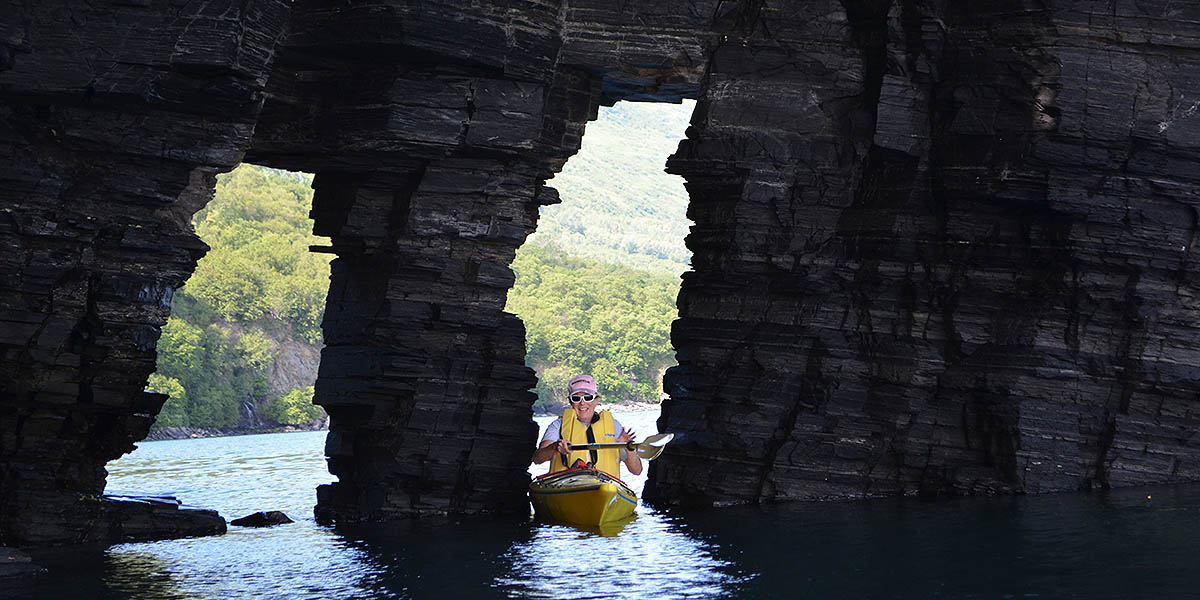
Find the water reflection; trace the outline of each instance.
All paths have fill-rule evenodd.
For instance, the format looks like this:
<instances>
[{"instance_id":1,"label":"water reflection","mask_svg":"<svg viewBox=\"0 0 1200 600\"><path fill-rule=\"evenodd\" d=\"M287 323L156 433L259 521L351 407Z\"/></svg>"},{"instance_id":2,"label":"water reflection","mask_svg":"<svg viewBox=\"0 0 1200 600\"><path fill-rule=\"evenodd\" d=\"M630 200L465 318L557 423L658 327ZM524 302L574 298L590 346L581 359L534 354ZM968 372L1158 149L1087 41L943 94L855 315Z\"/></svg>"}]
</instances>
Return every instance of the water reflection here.
<instances>
[{"instance_id":1,"label":"water reflection","mask_svg":"<svg viewBox=\"0 0 1200 600\"><path fill-rule=\"evenodd\" d=\"M1093 495L1070 494L1030 497L921 500L898 499L832 504L807 503L687 513L688 528L703 539L714 540L715 557L765 576L745 581L744 594L757 598L1166 598L1200 597L1200 574L1194 567L1194 551L1200 531L1200 485L1151 490L1123 491Z\"/></svg>"},{"instance_id":2,"label":"water reflection","mask_svg":"<svg viewBox=\"0 0 1200 600\"><path fill-rule=\"evenodd\" d=\"M617 537L621 535L629 525L635 522L638 516L636 513L620 521L604 523L597 525L592 525L572 524L571 527L578 531L606 537ZM539 518L535 515L533 522L535 526L543 526L547 527L561 525L561 524L549 519L543 519Z\"/></svg>"},{"instance_id":3,"label":"water reflection","mask_svg":"<svg viewBox=\"0 0 1200 600\"><path fill-rule=\"evenodd\" d=\"M411 522L337 527L337 533L347 548L356 551L357 561L354 576L360 589L372 590L373 597L396 598L443 598L490 597L486 592L494 579L508 568L504 556L510 545L528 539L530 534L528 523L515 520L473 518L454 521L435 519Z\"/></svg>"},{"instance_id":4,"label":"water reflection","mask_svg":"<svg viewBox=\"0 0 1200 600\"><path fill-rule=\"evenodd\" d=\"M180 496L187 504L217 509L228 518L271 508L285 511L296 523L263 529L233 527L223 536L34 553L34 559L51 570L35 589L35 598L365 598L820 598L1199 598L1200 574L1195 567L1196 540L1200 538L1200 486L1024 498L914 500L900 499L847 503L740 507L682 513L640 507L636 517L615 530L589 530L528 519L477 518L331 528L318 526L311 516L314 486L329 480L322 455L323 437L319 432L151 443L112 466L111 487ZM630 477L628 483L640 491L645 478Z\"/></svg>"},{"instance_id":5,"label":"water reflection","mask_svg":"<svg viewBox=\"0 0 1200 600\"><path fill-rule=\"evenodd\" d=\"M141 598L149 597L166 599L185 598L185 594L180 591L177 576L170 572L169 567L155 555L143 552L126 552L122 553L104 553L104 573L103 578L112 594L120 597Z\"/></svg>"},{"instance_id":6,"label":"water reflection","mask_svg":"<svg viewBox=\"0 0 1200 600\"><path fill-rule=\"evenodd\" d=\"M497 578L494 585L514 598L672 598L676 599L741 597L740 586L746 577L738 575L732 564L713 557L706 543L688 534L681 524L643 507L638 515L613 535L571 526L544 523L534 525L532 540L514 544L505 557L509 564L508 574Z\"/></svg>"},{"instance_id":7,"label":"water reflection","mask_svg":"<svg viewBox=\"0 0 1200 600\"><path fill-rule=\"evenodd\" d=\"M48 569L53 575L39 579L36 598L93 598L116 599L149 598L169 600L183 599L192 597L181 589L181 581L172 565L152 552L110 552L101 548L46 549L32 552L37 562Z\"/></svg>"}]
</instances>

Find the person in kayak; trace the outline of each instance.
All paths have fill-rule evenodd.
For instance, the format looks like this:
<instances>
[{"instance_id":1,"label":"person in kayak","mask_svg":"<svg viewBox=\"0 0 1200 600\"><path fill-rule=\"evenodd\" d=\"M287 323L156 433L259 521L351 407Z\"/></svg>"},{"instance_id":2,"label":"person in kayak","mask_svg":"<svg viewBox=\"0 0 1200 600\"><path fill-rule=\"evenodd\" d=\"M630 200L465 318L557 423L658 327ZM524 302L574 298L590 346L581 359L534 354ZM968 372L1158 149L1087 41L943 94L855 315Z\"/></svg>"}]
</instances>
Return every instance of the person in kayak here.
<instances>
[{"instance_id":1,"label":"person in kayak","mask_svg":"<svg viewBox=\"0 0 1200 600\"><path fill-rule=\"evenodd\" d=\"M548 426L533 456L533 463L540 464L551 460L550 473L585 464L590 465L615 477L620 477L620 464L623 463L632 475L642 474L643 467L641 459L636 452L630 452L623 448L603 448L572 451L571 444L606 443L625 443L634 439L635 432L622 426L609 411L595 411L600 397L594 380L590 375L577 375L568 382L568 395L570 404L561 417Z\"/></svg>"}]
</instances>

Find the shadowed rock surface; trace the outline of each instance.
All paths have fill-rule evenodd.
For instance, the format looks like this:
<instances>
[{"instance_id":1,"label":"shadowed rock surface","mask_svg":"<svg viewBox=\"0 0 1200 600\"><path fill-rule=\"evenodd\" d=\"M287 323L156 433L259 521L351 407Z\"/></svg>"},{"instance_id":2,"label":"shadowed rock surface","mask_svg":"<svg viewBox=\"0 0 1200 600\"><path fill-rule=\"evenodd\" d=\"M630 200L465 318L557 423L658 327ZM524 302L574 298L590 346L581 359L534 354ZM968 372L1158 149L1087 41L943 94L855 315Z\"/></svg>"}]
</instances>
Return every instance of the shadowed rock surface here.
<instances>
[{"instance_id":1,"label":"shadowed rock surface","mask_svg":"<svg viewBox=\"0 0 1200 600\"><path fill-rule=\"evenodd\" d=\"M281 511L261 511L256 513L230 521L231 525L247 527L266 527L295 522Z\"/></svg>"},{"instance_id":2,"label":"shadowed rock surface","mask_svg":"<svg viewBox=\"0 0 1200 600\"><path fill-rule=\"evenodd\" d=\"M525 492L536 427L530 418L534 375L524 364L524 327L503 310L514 252L536 225L538 206L560 201L545 183L575 151L598 105L625 99L660 101L699 98L692 126L668 168L688 180L694 272L685 275L673 337L681 365L669 372L661 429L679 435L652 468L646 499L675 505L918 494L1032 493L1200 480L1194 245L1197 187L1200 9L1165 0L1077 2L861 0L657 2L541 1L495 3L273 1L80 5L65 1L0 3L0 465L0 544L51 544L128 537L114 512L90 522L77 503L104 492L104 466L144 438L165 397L142 392L173 295L206 250L187 222L211 196L214 175L244 161L315 173L314 228L335 255L316 398L332 417L326 451L337 482L318 490L318 519L339 522L528 509Z\"/></svg>"},{"instance_id":3,"label":"shadowed rock surface","mask_svg":"<svg viewBox=\"0 0 1200 600\"><path fill-rule=\"evenodd\" d=\"M927 494L1039 493L1197 480L1200 460L1195 252L1199 120L1193 116L1200 83L1190 65L1200 47L1200 9L1169 2L972 2L848 2L809 2L792 10L764 11L716 48L689 135L668 167L688 180L694 273L685 274L673 336L680 364L666 376L667 402L659 426L680 436L652 471L646 498L668 503L695 504Z\"/></svg>"},{"instance_id":4,"label":"shadowed rock surface","mask_svg":"<svg viewBox=\"0 0 1200 600\"><path fill-rule=\"evenodd\" d=\"M101 540L110 532L123 539L120 503L100 503L104 510L80 510L82 498L99 497L105 489L105 463L133 450L135 442L145 437L166 396L142 392L155 364L155 345L168 316L174 289L183 284L207 248L191 231L190 216L211 198L216 173L238 164L253 132L276 43L286 30L288 11L284 1L256 0L167 6L163 3L83 4L72 2L0 2L0 271L0 544L54 544Z\"/></svg>"}]
</instances>

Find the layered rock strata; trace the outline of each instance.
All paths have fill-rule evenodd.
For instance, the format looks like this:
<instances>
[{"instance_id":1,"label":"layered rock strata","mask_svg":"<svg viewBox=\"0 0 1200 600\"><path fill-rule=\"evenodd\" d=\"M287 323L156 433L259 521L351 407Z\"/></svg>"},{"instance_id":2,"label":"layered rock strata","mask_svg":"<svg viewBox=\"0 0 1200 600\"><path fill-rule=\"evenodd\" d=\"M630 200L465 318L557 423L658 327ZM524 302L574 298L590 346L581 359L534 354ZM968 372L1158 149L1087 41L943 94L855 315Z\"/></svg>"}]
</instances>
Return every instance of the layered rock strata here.
<instances>
[{"instance_id":1,"label":"layered rock strata","mask_svg":"<svg viewBox=\"0 0 1200 600\"><path fill-rule=\"evenodd\" d=\"M610 106L620 100L662 102L678 102L683 98L695 98L708 61L708 53L714 40L738 22L754 2L731 2L723 0L663 0L656 2L619 3L608 0L571 0L563 3L559 63L585 70L601 80L601 103Z\"/></svg>"},{"instance_id":2,"label":"layered rock strata","mask_svg":"<svg viewBox=\"0 0 1200 600\"><path fill-rule=\"evenodd\" d=\"M102 7L71 2L7 2L0 5L0 426L0 544L47 544L109 541L142 535L156 537L150 522L175 535L223 530L225 521L207 511L145 510L147 504L102 498L106 462L134 449L133 443L144 438L166 396L142 391L155 365L155 344L168 315L173 291L185 281L206 249L190 230L190 216L211 197L215 173L236 166L250 140L276 41L286 31L286 5L283 1L257 0L249 2L218 2L182 7L129 3Z\"/></svg>"},{"instance_id":3,"label":"layered rock strata","mask_svg":"<svg viewBox=\"0 0 1200 600\"><path fill-rule=\"evenodd\" d=\"M143 437L165 397L142 392L172 295L206 249L187 227L191 214L208 200L214 174L241 161L257 126L249 160L317 174L316 226L337 253L318 401L333 415L329 465L342 481L321 491L321 518L350 520L416 514L512 509L524 503L525 460L532 449L532 373L523 366L523 327L503 310L512 253L534 226L538 206L558 199L543 183L576 149L597 104L629 96L674 101L697 86L704 60L691 21L702 23L714 6L676 2L650 11L598 2L527 2L464 7L452 2L382 2L220 2L178 7L145 3L79 7L69 3L7 3L0 15L0 86L4 115L4 269L0 436L0 542L37 544L102 539L105 524L85 525L77 503L104 490L104 463L130 450ZM268 110L259 123L262 94L271 68Z\"/></svg>"},{"instance_id":4,"label":"layered rock strata","mask_svg":"<svg viewBox=\"0 0 1200 600\"><path fill-rule=\"evenodd\" d=\"M651 471L646 498L676 505L924 494L1035 493L1200 480L1200 350L1194 252L1197 230L1200 80L1191 66L1200 55L1200 10L1170 2L846 2L792 3L790 10L764 10L715 50L687 141L668 165L688 180L694 272L685 275L673 337L681 364L667 374L668 400L659 427L680 435Z\"/></svg>"},{"instance_id":5,"label":"layered rock strata","mask_svg":"<svg viewBox=\"0 0 1200 600\"><path fill-rule=\"evenodd\" d=\"M680 435L652 470L645 496L665 503L698 504L910 494L1030 493L1200 479L1192 248L1196 225L1197 95L1198 10L1163 0L1042 3L854 0L805 2L441 2L243 2L94 4L9 2L0 6L0 430L0 544L153 538L163 525L124 527L132 510L115 501L84 510L104 490L104 465L143 438L164 397L142 392L172 296L205 250L187 223L212 192L213 175L243 160L315 173L314 231L329 238L334 261L317 398L332 416L326 452L338 482L319 490L317 515L326 522L527 509L524 493L534 433L521 323L503 311L513 253L535 226L538 207L559 200L545 182L579 146L584 124L602 103L701 96L692 129L669 166L688 180L695 271L686 275L673 336L681 365L669 373L661 429ZM217 523L200 512L151 510L172 523L172 535L206 531Z\"/></svg>"}]
</instances>

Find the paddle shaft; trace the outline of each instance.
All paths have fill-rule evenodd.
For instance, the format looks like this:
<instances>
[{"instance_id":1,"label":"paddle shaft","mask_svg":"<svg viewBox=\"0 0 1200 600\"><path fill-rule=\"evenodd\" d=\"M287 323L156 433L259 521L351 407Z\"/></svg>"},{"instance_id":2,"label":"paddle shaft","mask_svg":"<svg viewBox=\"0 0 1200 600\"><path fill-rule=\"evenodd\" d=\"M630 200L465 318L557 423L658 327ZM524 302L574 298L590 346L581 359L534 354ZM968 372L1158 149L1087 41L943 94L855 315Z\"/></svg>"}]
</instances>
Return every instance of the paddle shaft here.
<instances>
[{"instance_id":1,"label":"paddle shaft","mask_svg":"<svg viewBox=\"0 0 1200 600\"><path fill-rule=\"evenodd\" d=\"M600 443L574 444L570 445L572 451L605 448L624 448L631 452L635 452L642 458L650 460L658 457L666 444L675 436L669 432L664 434L658 434L649 437L641 443L636 443L631 440L625 443Z\"/></svg>"},{"instance_id":2,"label":"paddle shaft","mask_svg":"<svg viewBox=\"0 0 1200 600\"><path fill-rule=\"evenodd\" d=\"M637 445L632 441L624 443L599 443L577 444L571 444L570 446L572 450L577 450L603 448L625 448L629 450L636 450Z\"/></svg>"}]
</instances>

